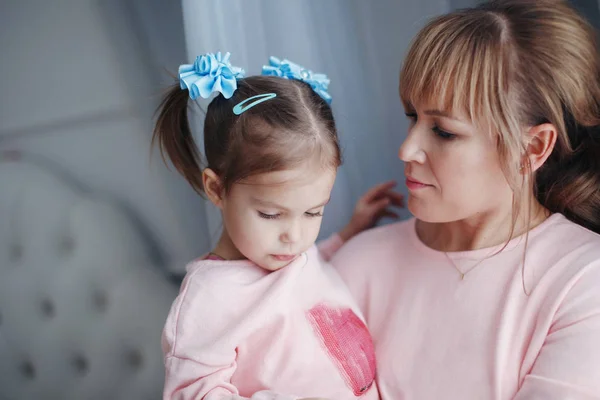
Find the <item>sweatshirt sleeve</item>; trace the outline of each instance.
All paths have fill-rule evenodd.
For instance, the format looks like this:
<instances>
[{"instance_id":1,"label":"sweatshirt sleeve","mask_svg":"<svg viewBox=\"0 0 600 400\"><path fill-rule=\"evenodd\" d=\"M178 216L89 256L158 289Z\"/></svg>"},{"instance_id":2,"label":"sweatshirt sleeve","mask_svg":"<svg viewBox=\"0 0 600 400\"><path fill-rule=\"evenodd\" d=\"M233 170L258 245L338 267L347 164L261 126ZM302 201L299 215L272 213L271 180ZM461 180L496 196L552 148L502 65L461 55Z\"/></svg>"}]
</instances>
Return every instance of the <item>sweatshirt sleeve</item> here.
<instances>
[{"instance_id":1,"label":"sweatshirt sleeve","mask_svg":"<svg viewBox=\"0 0 600 400\"><path fill-rule=\"evenodd\" d=\"M280 394L269 391L261 391L253 394L249 397L240 396L238 389L230 381L236 369L237 346L245 335L248 328L244 307L239 307L241 299L236 297L236 291L210 278L210 274L196 272L189 274L184 281L179 295L173 303L162 334L162 346L165 359L165 380L163 398L176 400L235 400L247 399L258 400L297 400L295 396Z\"/></svg>"},{"instance_id":2,"label":"sweatshirt sleeve","mask_svg":"<svg viewBox=\"0 0 600 400\"><path fill-rule=\"evenodd\" d=\"M558 399L600 399L600 263L585 269L565 295L557 311L543 345L533 366L526 376L520 389L513 399L517 400Z\"/></svg>"}]
</instances>

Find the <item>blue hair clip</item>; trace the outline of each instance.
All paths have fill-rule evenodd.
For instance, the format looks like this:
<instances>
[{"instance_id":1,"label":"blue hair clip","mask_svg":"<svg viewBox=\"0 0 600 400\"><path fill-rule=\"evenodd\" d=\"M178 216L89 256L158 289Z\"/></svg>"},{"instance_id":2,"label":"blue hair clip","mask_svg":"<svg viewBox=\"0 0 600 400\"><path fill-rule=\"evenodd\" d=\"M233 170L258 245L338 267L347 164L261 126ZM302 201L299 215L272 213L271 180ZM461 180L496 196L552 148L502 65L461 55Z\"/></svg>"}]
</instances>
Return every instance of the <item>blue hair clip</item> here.
<instances>
[{"instance_id":1,"label":"blue hair clip","mask_svg":"<svg viewBox=\"0 0 600 400\"><path fill-rule=\"evenodd\" d=\"M268 66L263 66L262 75L283 77L283 78L300 80L309 84L317 94L318 94L329 104L331 104L332 98L327 91L330 81L325 74L318 74L288 60L280 60L275 57L270 57Z\"/></svg>"},{"instance_id":2,"label":"blue hair clip","mask_svg":"<svg viewBox=\"0 0 600 400\"><path fill-rule=\"evenodd\" d=\"M263 102L271 99L276 97L276 93L267 93L265 94L261 94L253 96L241 102L234 106L233 111L235 115L239 115L251 108Z\"/></svg>"},{"instance_id":3,"label":"blue hair clip","mask_svg":"<svg viewBox=\"0 0 600 400\"><path fill-rule=\"evenodd\" d=\"M181 89L188 89L190 97L193 101L199 96L206 99L210 97L211 94L216 92L221 93L227 100L231 97L237 88L237 79L244 78L244 70L238 67L233 67L229 61L230 54L228 51L223 57L220 52L217 53L208 53L204 55L196 57L194 64L184 64L179 67L179 76Z\"/></svg>"}]
</instances>

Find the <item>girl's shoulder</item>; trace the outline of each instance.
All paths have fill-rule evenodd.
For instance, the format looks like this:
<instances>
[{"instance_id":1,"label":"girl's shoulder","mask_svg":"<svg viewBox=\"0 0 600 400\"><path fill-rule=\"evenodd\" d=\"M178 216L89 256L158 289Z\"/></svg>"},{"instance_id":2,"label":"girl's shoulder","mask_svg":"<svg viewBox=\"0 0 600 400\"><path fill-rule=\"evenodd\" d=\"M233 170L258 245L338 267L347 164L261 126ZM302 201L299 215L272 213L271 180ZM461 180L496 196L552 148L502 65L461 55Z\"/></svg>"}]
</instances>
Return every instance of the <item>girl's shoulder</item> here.
<instances>
[{"instance_id":1,"label":"girl's shoulder","mask_svg":"<svg viewBox=\"0 0 600 400\"><path fill-rule=\"evenodd\" d=\"M265 276L266 272L249 260L225 260L204 256L189 263L186 267L186 274L182 286L190 282L197 282L202 284L202 286L213 285L221 287L246 285L259 279Z\"/></svg>"}]
</instances>

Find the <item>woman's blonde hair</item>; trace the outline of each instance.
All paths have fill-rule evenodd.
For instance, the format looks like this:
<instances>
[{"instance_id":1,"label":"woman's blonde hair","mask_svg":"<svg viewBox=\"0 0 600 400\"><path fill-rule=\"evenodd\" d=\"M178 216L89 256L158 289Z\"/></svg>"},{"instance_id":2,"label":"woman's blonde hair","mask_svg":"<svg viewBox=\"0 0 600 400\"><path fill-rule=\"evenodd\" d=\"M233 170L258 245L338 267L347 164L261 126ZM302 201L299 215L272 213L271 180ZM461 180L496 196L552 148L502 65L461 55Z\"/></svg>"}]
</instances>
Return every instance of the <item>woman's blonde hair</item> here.
<instances>
[{"instance_id":1,"label":"woman's blonde hair","mask_svg":"<svg viewBox=\"0 0 600 400\"><path fill-rule=\"evenodd\" d=\"M497 0L437 17L427 24L416 37L407 55L400 77L401 98L405 104L427 104L443 110L459 110L466 113L477 126L495 136L506 176L515 194L515 201L518 205L526 189L533 190L539 201L552 212L560 212L573 221L596 232L600 232L600 62L595 30L563 0ZM550 122L558 131L557 143L550 157L531 179L533 188L525 188L519 169L526 153L524 128ZM517 217L513 214L513 227Z\"/></svg>"}]
</instances>

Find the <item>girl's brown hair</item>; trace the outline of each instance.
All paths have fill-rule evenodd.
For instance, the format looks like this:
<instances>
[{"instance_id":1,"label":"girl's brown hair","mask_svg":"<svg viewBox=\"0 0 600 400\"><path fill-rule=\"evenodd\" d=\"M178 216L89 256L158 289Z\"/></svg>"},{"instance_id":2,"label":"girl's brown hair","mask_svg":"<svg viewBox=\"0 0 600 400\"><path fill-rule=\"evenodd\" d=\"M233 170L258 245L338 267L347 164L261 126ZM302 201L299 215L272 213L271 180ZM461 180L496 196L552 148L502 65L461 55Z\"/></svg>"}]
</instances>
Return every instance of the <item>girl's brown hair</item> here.
<instances>
[{"instance_id":1,"label":"girl's brown hair","mask_svg":"<svg viewBox=\"0 0 600 400\"><path fill-rule=\"evenodd\" d=\"M523 197L523 190L533 190L541 204L553 212L560 212L573 221L596 232L600 232L600 60L595 30L563 0L496 0L435 18L418 34L407 55L400 77L401 97L406 104L431 104L446 110L460 110L466 112L473 122L496 137L505 172L515 194L515 202L519 203ZM559 136L550 158L531 178L533 188L523 188L519 167L526 152L523 128L549 122L554 125Z\"/></svg>"},{"instance_id":2,"label":"girl's brown hair","mask_svg":"<svg viewBox=\"0 0 600 400\"><path fill-rule=\"evenodd\" d=\"M331 108L309 85L301 81L271 76L253 76L237 80L238 87L231 98L226 99L220 94L211 101L207 109L204 124L204 152L206 160L202 159L192 133L188 119L189 93L177 84L170 89L158 109L158 116L153 135L153 143L158 143L163 158L167 157L197 192L203 194L202 174L203 168L210 168L218 175L226 192L236 183L256 174L293 168L307 160L317 160L325 167L337 168L341 163L341 154L334 120ZM253 96L274 92L275 97L248 109L240 115L235 115L233 109L235 105Z\"/></svg>"}]
</instances>

